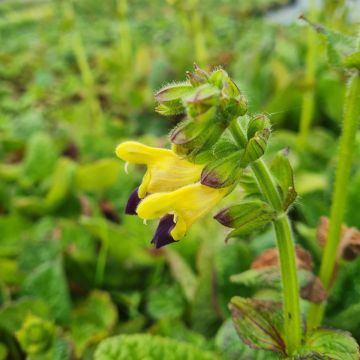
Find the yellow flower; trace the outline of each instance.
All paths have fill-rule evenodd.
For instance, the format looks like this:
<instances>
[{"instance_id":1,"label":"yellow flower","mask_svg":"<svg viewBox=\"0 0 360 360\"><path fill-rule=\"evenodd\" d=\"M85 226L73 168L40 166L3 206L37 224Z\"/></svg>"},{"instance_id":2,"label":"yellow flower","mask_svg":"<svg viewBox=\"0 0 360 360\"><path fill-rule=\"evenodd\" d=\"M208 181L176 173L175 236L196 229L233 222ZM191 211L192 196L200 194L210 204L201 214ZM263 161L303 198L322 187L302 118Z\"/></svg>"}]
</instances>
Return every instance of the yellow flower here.
<instances>
[{"instance_id":1,"label":"yellow flower","mask_svg":"<svg viewBox=\"0 0 360 360\"><path fill-rule=\"evenodd\" d=\"M116 149L116 153L118 157L130 163L147 165L147 170L139 187L137 192L140 199L142 199L148 194L160 192L167 192L172 191L186 185L199 181L203 166L194 164L186 160L182 159L171 150L159 148L150 147L137 142L130 141L120 144Z\"/></svg>"},{"instance_id":2,"label":"yellow flower","mask_svg":"<svg viewBox=\"0 0 360 360\"><path fill-rule=\"evenodd\" d=\"M137 213L140 218L149 219L161 218L160 222L152 242L157 248L167 244L181 239L185 234L190 226L196 221L214 208L228 192L230 188L220 188L222 189L211 188L200 183L188 185L174 191L149 195L140 203L137 209Z\"/></svg>"}]
</instances>

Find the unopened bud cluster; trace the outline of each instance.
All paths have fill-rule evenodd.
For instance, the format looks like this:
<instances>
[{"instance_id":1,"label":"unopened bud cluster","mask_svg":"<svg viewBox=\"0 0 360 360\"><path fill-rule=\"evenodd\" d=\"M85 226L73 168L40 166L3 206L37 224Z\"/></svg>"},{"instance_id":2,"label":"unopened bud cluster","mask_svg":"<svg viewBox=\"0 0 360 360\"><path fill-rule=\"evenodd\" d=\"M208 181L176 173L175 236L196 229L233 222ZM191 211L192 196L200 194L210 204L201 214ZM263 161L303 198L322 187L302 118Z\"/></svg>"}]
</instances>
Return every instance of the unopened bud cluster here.
<instances>
[{"instance_id":1,"label":"unopened bud cluster","mask_svg":"<svg viewBox=\"0 0 360 360\"><path fill-rule=\"evenodd\" d=\"M187 81L168 85L162 88L154 96L159 103L156 109L161 115L174 115L185 114L184 118L170 133L170 139L173 145L173 151L179 155L194 163L205 164L201 177L201 183L214 188L223 188L234 184L240 177L243 169L251 162L256 160L263 155L270 132L270 121L265 115L245 116L247 112L247 100L234 82L224 70L220 68L209 73L196 66L193 72L187 72ZM243 116L243 124L247 129L247 136L242 147L232 142L226 136L226 130L239 116Z\"/></svg>"}]
</instances>

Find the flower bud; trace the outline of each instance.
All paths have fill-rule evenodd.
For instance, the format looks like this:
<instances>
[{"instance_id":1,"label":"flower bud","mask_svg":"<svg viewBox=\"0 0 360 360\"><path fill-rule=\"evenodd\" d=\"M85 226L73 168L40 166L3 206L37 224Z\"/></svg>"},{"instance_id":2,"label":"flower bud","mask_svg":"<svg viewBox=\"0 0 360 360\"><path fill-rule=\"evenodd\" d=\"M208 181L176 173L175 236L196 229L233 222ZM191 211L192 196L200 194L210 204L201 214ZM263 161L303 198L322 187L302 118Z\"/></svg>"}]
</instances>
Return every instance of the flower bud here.
<instances>
[{"instance_id":1,"label":"flower bud","mask_svg":"<svg viewBox=\"0 0 360 360\"><path fill-rule=\"evenodd\" d=\"M237 205L232 206L220 211L214 218L223 225L235 229L226 237L228 239L234 236L245 235L253 231L262 227L266 224L274 219L276 215L276 213L270 205L260 200L252 200L248 201L244 201Z\"/></svg>"},{"instance_id":2,"label":"flower bud","mask_svg":"<svg viewBox=\"0 0 360 360\"><path fill-rule=\"evenodd\" d=\"M241 95L235 98L233 97L228 98L228 97L221 100L222 110L222 111L226 117L230 120L246 114L247 110L247 100L245 96Z\"/></svg>"},{"instance_id":3,"label":"flower bud","mask_svg":"<svg viewBox=\"0 0 360 360\"><path fill-rule=\"evenodd\" d=\"M247 136L248 140L249 140L254 137L257 131L261 131L265 129L269 129L271 128L271 124L269 119L266 115L262 114L257 114L251 118L248 124L247 132Z\"/></svg>"},{"instance_id":4,"label":"flower bud","mask_svg":"<svg viewBox=\"0 0 360 360\"><path fill-rule=\"evenodd\" d=\"M207 82L209 77L209 74L205 71L200 68L195 64L194 65L194 71L192 72L187 71L186 74L187 77L191 85L195 86L195 87L203 84Z\"/></svg>"},{"instance_id":5,"label":"flower bud","mask_svg":"<svg viewBox=\"0 0 360 360\"><path fill-rule=\"evenodd\" d=\"M184 101L187 111L188 115L195 120L196 117L204 113L212 107L218 103L220 91L215 87L208 84L204 84L195 89L191 94L184 99Z\"/></svg>"},{"instance_id":6,"label":"flower bud","mask_svg":"<svg viewBox=\"0 0 360 360\"><path fill-rule=\"evenodd\" d=\"M234 184L240 178L242 171L240 164L241 155L240 151L236 151L230 155L225 158L221 158L208 163L202 172L201 177L201 183L204 185L215 188L221 188L230 186Z\"/></svg>"},{"instance_id":7,"label":"flower bud","mask_svg":"<svg viewBox=\"0 0 360 360\"><path fill-rule=\"evenodd\" d=\"M270 130L266 128L264 129L256 132L254 136L249 140L246 146L244 154L241 163L242 161L242 166L243 166L260 158L265 152L267 144L270 134Z\"/></svg>"},{"instance_id":8,"label":"flower bud","mask_svg":"<svg viewBox=\"0 0 360 360\"><path fill-rule=\"evenodd\" d=\"M222 89L224 81L227 81L229 78L229 76L225 70L221 68L215 70L210 74L208 82L216 86L220 89Z\"/></svg>"},{"instance_id":9,"label":"flower bud","mask_svg":"<svg viewBox=\"0 0 360 360\"><path fill-rule=\"evenodd\" d=\"M51 322L29 314L25 319L21 329L16 332L16 336L20 344L24 351L28 354L39 354L47 351L51 346L54 337L54 333L55 329L53 323Z\"/></svg>"}]
</instances>

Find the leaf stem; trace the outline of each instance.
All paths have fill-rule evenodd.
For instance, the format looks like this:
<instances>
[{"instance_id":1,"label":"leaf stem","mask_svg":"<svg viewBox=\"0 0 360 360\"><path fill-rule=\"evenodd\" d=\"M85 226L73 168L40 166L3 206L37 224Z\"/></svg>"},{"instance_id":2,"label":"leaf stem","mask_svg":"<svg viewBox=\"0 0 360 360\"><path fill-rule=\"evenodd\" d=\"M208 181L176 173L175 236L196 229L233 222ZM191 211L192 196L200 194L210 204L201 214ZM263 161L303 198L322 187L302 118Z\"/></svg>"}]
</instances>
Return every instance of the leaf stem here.
<instances>
[{"instance_id":1,"label":"leaf stem","mask_svg":"<svg viewBox=\"0 0 360 360\"><path fill-rule=\"evenodd\" d=\"M350 78L345 97L343 124L343 128L339 143L338 156L334 188L330 213L330 222L328 236L323 253L320 271L320 278L326 290L330 288L335 267L337 252L340 240L341 226L344 218L347 196L348 183L349 181L357 128L360 116L360 80L359 71ZM308 320L308 325L309 329L320 325L323 317L325 305L323 302L322 304L312 305L309 311Z\"/></svg>"},{"instance_id":2,"label":"leaf stem","mask_svg":"<svg viewBox=\"0 0 360 360\"><path fill-rule=\"evenodd\" d=\"M262 192L269 202L280 214L273 222L277 240L277 245L279 253L281 273L282 278L284 322L284 331L286 338L287 353L290 355L300 346L302 337L301 318L299 298L299 290L296 265L294 243L289 220L287 214L283 212L281 197L274 180L268 168L262 159L258 159L250 165ZM231 133L240 146L244 146L243 142L246 138L242 128L237 121L233 121L230 127Z\"/></svg>"}]
</instances>

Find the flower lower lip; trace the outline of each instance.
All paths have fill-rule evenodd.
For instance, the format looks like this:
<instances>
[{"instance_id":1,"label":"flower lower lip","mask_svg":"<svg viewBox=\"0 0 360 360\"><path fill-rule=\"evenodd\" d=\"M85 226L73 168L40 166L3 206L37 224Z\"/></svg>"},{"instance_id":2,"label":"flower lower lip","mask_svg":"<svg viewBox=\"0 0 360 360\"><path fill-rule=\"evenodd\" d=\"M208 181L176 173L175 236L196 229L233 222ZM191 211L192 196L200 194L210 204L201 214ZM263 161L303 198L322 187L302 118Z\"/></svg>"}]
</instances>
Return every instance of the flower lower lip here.
<instances>
[{"instance_id":1,"label":"flower lower lip","mask_svg":"<svg viewBox=\"0 0 360 360\"><path fill-rule=\"evenodd\" d=\"M176 242L172 237L170 233L176 224L174 221L174 215L172 215L168 214L161 218L161 219L151 242L157 248L167 245L171 243Z\"/></svg>"},{"instance_id":2,"label":"flower lower lip","mask_svg":"<svg viewBox=\"0 0 360 360\"><path fill-rule=\"evenodd\" d=\"M131 215L135 215L137 214L136 210L141 200L138 195L138 186L131 194L129 197L125 210L125 214Z\"/></svg>"}]
</instances>

